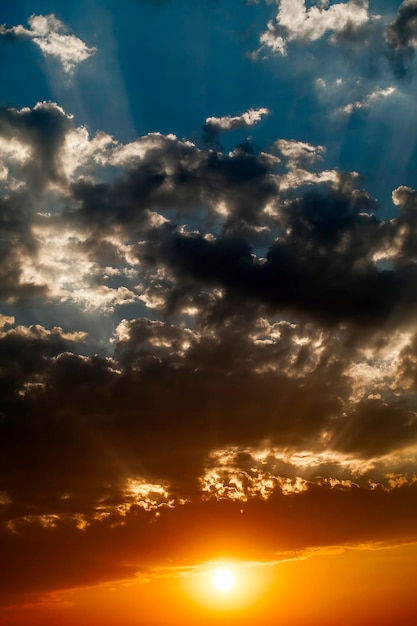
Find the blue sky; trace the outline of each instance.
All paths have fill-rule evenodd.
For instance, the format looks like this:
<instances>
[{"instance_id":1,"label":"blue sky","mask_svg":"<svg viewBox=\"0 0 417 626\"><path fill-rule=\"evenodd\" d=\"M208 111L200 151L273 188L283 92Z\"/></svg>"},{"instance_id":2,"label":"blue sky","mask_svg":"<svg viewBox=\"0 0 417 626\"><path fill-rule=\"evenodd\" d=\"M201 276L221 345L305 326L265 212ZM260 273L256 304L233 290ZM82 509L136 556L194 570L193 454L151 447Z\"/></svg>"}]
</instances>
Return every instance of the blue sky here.
<instances>
[{"instance_id":1,"label":"blue sky","mask_svg":"<svg viewBox=\"0 0 417 626\"><path fill-rule=\"evenodd\" d=\"M78 546L80 527L92 534L87 577L92 585L101 581L94 559L110 542L119 520L146 536L170 510L183 537L188 521L207 509L219 525L218 501L266 507L265 522L272 530L283 508L291 518L287 495L312 512L323 501L337 529L327 537L328 545L373 541L411 541L414 527L394 509L383 528L372 534L376 497L396 498L398 491L415 514L417 446L417 230L416 1L190 0L20 1L0 7L0 305L0 516L0 542L7 546L11 533L48 539L49 526L64 529L70 545ZM350 531L337 516L339 498L359 488L364 501L354 503L365 527ZM62 567L62 588L77 586L80 572ZM123 552L123 534L119 552L105 553L115 579ZM45 567L42 590L54 589L52 559ZM306 550L323 538L318 531L299 545ZM32 591L30 580L8 590L24 594ZM17 540L9 549L10 562L24 550ZM272 541L268 558L290 546ZM175 560L175 532L166 558ZM27 477L32 471L34 488L27 490ZM153 565L149 549L146 567Z\"/></svg>"},{"instance_id":2,"label":"blue sky","mask_svg":"<svg viewBox=\"0 0 417 626\"><path fill-rule=\"evenodd\" d=\"M393 75L385 58L371 59L370 51L328 44L328 35L315 42L292 43L286 57L264 50L256 63L249 57L259 46L259 36L277 12L275 4L206 1L201 3L124 0L120 5L113 2L64 3L57 14L53 3L17 3L3 11L3 21L8 27L25 23L29 15L54 13L83 40L98 47L98 52L69 79L64 80L57 67L34 50L30 41L3 45L3 104L26 106L44 100L59 101L65 110L74 114L77 123L87 125L90 131L105 130L124 142L153 130L199 141L202 122L209 116L237 115L250 108L268 107L272 114L259 126L224 139L228 147L250 135L262 150L278 138L294 139L327 146L329 165L345 170L357 169L365 178L365 186L388 207L391 189L400 184L410 184L416 155L413 97L416 83L411 72L400 78ZM336 108L390 86L396 88L393 97L376 100L371 107L354 111L349 115L337 115ZM387 23L395 16L396 2L371 2L369 14L382 16ZM320 78L326 81L326 88L320 88L316 82Z\"/></svg>"}]
</instances>

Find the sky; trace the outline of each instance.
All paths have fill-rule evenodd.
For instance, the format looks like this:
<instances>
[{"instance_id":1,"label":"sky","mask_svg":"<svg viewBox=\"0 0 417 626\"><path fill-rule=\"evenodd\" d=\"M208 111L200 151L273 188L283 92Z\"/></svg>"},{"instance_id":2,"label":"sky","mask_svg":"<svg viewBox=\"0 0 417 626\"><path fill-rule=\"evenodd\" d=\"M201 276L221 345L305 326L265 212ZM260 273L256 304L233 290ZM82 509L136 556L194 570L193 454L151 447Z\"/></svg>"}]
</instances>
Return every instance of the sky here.
<instances>
[{"instance_id":1,"label":"sky","mask_svg":"<svg viewBox=\"0 0 417 626\"><path fill-rule=\"evenodd\" d=\"M417 126L417 0L79 0L18 0L0 6L0 554L0 623L9 626L106 626L216 624L303 626L412 624L415 612L415 569L417 565ZM226 568L235 579L231 591L214 589L211 578L217 567Z\"/></svg>"}]
</instances>

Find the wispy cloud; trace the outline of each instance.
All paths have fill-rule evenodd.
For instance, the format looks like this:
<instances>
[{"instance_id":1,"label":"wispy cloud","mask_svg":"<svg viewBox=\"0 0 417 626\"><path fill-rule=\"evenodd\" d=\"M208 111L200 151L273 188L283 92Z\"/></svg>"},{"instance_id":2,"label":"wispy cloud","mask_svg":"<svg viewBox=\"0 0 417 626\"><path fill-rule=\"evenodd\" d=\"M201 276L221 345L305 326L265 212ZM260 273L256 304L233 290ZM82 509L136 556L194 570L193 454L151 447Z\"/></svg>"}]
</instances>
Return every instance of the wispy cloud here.
<instances>
[{"instance_id":1,"label":"wispy cloud","mask_svg":"<svg viewBox=\"0 0 417 626\"><path fill-rule=\"evenodd\" d=\"M389 87L385 89L378 89L371 93L367 95L364 99L355 101L344 106L339 109L340 112L349 114L356 110L361 110L370 108L377 101L390 96L396 92L396 87Z\"/></svg>"}]
</instances>

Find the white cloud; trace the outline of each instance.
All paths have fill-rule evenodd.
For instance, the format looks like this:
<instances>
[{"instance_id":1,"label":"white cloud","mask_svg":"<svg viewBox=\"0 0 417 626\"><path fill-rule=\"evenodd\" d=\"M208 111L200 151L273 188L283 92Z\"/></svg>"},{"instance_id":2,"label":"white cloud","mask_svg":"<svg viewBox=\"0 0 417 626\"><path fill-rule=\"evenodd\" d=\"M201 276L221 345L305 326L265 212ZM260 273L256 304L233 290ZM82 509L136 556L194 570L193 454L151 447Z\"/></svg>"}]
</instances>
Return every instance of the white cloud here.
<instances>
[{"instance_id":1,"label":"white cloud","mask_svg":"<svg viewBox=\"0 0 417 626\"><path fill-rule=\"evenodd\" d=\"M340 33L348 27L357 29L369 21L368 0L353 0L328 6L328 2L319 1L308 10L304 0L281 0L275 23L270 21L266 30L260 37L261 47L268 47L275 53L286 55L288 42L297 41L304 41L311 42L319 39L329 32Z\"/></svg>"},{"instance_id":2,"label":"white cloud","mask_svg":"<svg viewBox=\"0 0 417 626\"><path fill-rule=\"evenodd\" d=\"M314 146L308 143L292 140L288 140L280 139L275 144L279 150L289 161L288 166L290 169L297 165L304 167L308 167L319 161L323 161L323 156L326 150L322 145Z\"/></svg>"},{"instance_id":3,"label":"white cloud","mask_svg":"<svg viewBox=\"0 0 417 626\"><path fill-rule=\"evenodd\" d=\"M39 221L31 227L39 248L36 258L28 257L22 259L22 280L28 284L39 285L47 285L49 297L59 302L72 302L77 304L84 310L92 310L111 311L117 306L136 302L140 297L126 285L113 285L110 279L110 285L105 284L116 272L114 268L104 266L89 259L87 254L83 254L81 249L85 239L76 230L64 229L55 223L53 215L39 215ZM117 273L129 282L129 276L118 267ZM125 249L122 245L118 245L118 251L122 259ZM112 242L115 247L118 242L114 239Z\"/></svg>"},{"instance_id":4,"label":"white cloud","mask_svg":"<svg viewBox=\"0 0 417 626\"><path fill-rule=\"evenodd\" d=\"M395 87L390 87L385 89L378 89L368 95L362 100L358 100L354 102L350 103L345 106L340 108L339 111L344 113L351 114L354 110L358 110L370 108L373 103L382 98L386 98L396 92Z\"/></svg>"},{"instance_id":5,"label":"white cloud","mask_svg":"<svg viewBox=\"0 0 417 626\"><path fill-rule=\"evenodd\" d=\"M308 143L294 140L286 140L282 139L275 142L274 145L285 158L285 164L287 172L279 177L279 186L281 190L294 189L309 184L315 184L326 183L330 185L337 185L339 180L339 176L336 170L326 170L315 172L310 170L323 161L326 151L325 147L320 145L315 146Z\"/></svg>"},{"instance_id":6,"label":"white cloud","mask_svg":"<svg viewBox=\"0 0 417 626\"><path fill-rule=\"evenodd\" d=\"M55 58L61 65L65 73L72 73L77 66L96 52L96 47L89 47L80 39L73 34L69 34L67 26L53 14L45 15L33 15L28 20L29 28L19 25L6 30L5 26L0 26L0 35L11 35L17 37L29 37L40 49L44 56Z\"/></svg>"},{"instance_id":7,"label":"white cloud","mask_svg":"<svg viewBox=\"0 0 417 626\"><path fill-rule=\"evenodd\" d=\"M240 115L234 116L212 117L208 117L205 124L219 131L225 131L248 127L253 125L262 119L263 116L268 114L271 112L266 108L261 108L257 109L250 109Z\"/></svg>"},{"instance_id":8,"label":"white cloud","mask_svg":"<svg viewBox=\"0 0 417 626\"><path fill-rule=\"evenodd\" d=\"M97 132L95 136L91 138L86 127L81 126L71 129L66 135L60 152L61 168L67 179L71 178L79 167L91 165L94 163L101 165L105 165L108 160L110 152L116 143L111 136L101 131Z\"/></svg>"}]
</instances>

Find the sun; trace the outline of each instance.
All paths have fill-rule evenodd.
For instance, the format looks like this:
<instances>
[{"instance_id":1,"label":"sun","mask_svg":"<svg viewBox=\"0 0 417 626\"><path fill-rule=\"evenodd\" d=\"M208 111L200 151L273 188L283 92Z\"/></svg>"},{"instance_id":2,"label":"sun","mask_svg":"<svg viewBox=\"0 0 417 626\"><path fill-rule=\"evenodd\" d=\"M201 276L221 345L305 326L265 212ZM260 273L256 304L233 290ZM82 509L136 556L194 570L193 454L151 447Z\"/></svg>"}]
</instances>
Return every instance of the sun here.
<instances>
[{"instance_id":1,"label":"sun","mask_svg":"<svg viewBox=\"0 0 417 626\"><path fill-rule=\"evenodd\" d=\"M258 563L240 561L230 558L203 562L190 571L189 575L185 575L182 580L186 594L210 612L219 613L239 611L245 607L251 607L262 593L267 582L267 577L262 566Z\"/></svg>"},{"instance_id":2,"label":"sun","mask_svg":"<svg viewBox=\"0 0 417 626\"><path fill-rule=\"evenodd\" d=\"M233 587L235 583L235 578L233 573L229 569L221 567L214 570L212 576L212 583L215 589L219 591L224 592L230 591Z\"/></svg>"}]
</instances>

